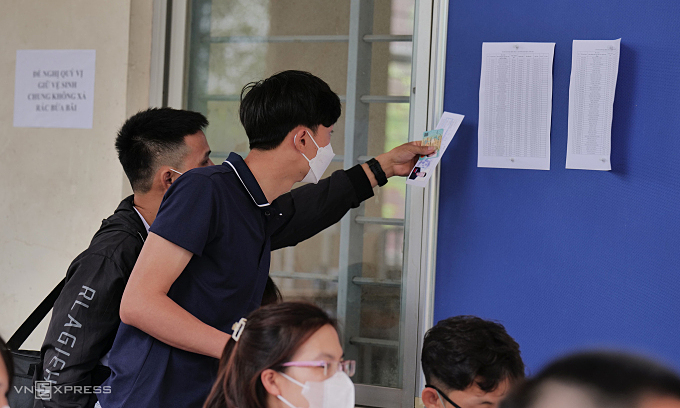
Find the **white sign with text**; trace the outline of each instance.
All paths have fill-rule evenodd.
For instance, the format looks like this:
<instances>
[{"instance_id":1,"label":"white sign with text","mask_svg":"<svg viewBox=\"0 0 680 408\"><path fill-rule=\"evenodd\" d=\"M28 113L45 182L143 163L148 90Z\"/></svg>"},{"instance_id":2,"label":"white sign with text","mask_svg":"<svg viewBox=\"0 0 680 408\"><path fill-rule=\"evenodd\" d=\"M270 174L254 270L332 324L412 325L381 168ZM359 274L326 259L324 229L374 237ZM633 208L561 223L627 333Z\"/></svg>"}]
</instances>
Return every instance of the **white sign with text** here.
<instances>
[{"instance_id":1,"label":"white sign with text","mask_svg":"<svg viewBox=\"0 0 680 408\"><path fill-rule=\"evenodd\" d=\"M74 128L91 129L93 124L93 111L96 50L17 50L15 80L14 127L63 128Z\"/></svg>"}]
</instances>

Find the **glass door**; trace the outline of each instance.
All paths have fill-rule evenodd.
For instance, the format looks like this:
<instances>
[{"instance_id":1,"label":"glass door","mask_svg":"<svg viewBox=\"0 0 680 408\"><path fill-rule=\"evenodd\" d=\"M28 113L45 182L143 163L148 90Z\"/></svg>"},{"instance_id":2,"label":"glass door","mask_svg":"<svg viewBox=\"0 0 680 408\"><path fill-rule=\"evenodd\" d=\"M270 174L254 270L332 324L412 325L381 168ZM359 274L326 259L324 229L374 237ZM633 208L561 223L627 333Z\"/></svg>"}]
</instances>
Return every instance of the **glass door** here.
<instances>
[{"instance_id":1,"label":"glass door","mask_svg":"<svg viewBox=\"0 0 680 408\"><path fill-rule=\"evenodd\" d=\"M414 32L419 6L415 0L174 0L166 5L172 10L168 78L169 105L179 107L172 95L181 95L181 107L205 113L210 122L207 134L215 163L223 161L231 151L247 156L248 140L238 118L239 93L244 85L288 69L309 71L326 81L342 100L342 114L335 127L333 147L337 155L326 174L361 163L407 141L417 139L431 119L428 99L430 52L429 25L423 39L420 66L422 82L421 109L411 105L415 93ZM337 224L295 247L273 251L270 274L281 290L285 300L307 300L317 304L340 321L346 359L357 360L357 371L353 379L357 387L357 405L378 406L412 406L415 393L420 304L421 239L423 235L426 194L422 189L412 193L406 186L404 178L394 177L385 187L375 189L375 196L350 212ZM422 21L432 23L432 3L427 3ZM184 56L182 69L177 68L177 54ZM176 32L184 33L186 42L179 41ZM179 28L182 20L189 23Z\"/></svg>"}]
</instances>

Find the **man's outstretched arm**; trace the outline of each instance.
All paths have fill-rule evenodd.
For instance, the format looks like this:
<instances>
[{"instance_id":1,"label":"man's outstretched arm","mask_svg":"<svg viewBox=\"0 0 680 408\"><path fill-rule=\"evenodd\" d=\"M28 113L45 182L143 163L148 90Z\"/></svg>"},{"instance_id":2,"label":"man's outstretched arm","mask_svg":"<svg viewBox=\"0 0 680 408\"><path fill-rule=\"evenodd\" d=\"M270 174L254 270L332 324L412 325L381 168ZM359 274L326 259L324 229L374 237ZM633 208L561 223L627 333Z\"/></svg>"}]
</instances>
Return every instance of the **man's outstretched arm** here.
<instances>
[{"instance_id":1,"label":"man's outstretched arm","mask_svg":"<svg viewBox=\"0 0 680 408\"><path fill-rule=\"evenodd\" d=\"M135 265L123 295L120 310L121 321L137 328L168 345L187 351L219 358L230 336L225 333L202 322L169 298L167 294L172 285L182 272L193 255L191 252L151 232Z\"/></svg>"},{"instance_id":2,"label":"man's outstretched arm","mask_svg":"<svg viewBox=\"0 0 680 408\"><path fill-rule=\"evenodd\" d=\"M352 208L358 207L362 202L373 195L372 188L378 185L376 178L366 163L347 170L334 172L331 176L321 180L318 184L307 184L281 196L274 201L281 210L281 223L272 235L271 250L292 246L313 236L338 221ZM376 157L387 177L408 175L419 156L432 153L435 149L425 146L420 146L420 142L406 143Z\"/></svg>"}]
</instances>

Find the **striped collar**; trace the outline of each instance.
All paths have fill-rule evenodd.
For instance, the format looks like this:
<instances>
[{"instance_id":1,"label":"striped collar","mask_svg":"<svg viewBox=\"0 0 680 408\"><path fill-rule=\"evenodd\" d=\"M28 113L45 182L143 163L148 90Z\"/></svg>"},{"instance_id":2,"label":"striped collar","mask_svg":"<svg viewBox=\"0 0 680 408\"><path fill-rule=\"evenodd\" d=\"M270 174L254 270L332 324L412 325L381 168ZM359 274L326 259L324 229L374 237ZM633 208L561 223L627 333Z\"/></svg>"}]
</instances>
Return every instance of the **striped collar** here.
<instances>
[{"instance_id":1,"label":"striped collar","mask_svg":"<svg viewBox=\"0 0 680 408\"><path fill-rule=\"evenodd\" d=\"M241 156L233 152L232 151L222 165L229 165L234 171L255 204L257 206L261 208L269 207L271 205L267 200L257 181Z\"/></svg>"}]
</instances>

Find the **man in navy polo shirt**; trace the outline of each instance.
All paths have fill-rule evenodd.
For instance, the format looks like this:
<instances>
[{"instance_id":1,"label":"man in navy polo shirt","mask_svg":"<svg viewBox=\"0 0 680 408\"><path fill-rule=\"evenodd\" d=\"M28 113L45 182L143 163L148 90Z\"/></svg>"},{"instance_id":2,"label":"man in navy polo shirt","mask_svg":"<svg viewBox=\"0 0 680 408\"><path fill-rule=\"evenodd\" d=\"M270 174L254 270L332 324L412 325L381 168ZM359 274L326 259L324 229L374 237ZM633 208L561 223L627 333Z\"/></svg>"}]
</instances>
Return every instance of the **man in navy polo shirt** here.
<instances>
[{"instance_id":1,"label":"man in navy polo shirt","mask_svg":"<svg viewBox=\"0 0 680 408\"><path fill-rule=\"evenodd\" d=\"M201 407L215 379L218 360L230 336L232 324L259 306L269 271L270 254L272 250L297 244L338 221L347 211L373 195L372 188L385 183L391 175L407 176L418 156L431 153L434 149L413 144L404 144L368 162L345 171L338 171L318 182L333 156L330 140L333 126L340 115L340 100L324 81L306 72L286 71L265 80L247 85L242 92L240 117L249 139L251 151L245 159L232 152L222 165L192 170L179 177L168 191L130 278L121 303L121 325L110 355L111 376L103 386L111 386L111 393L99 396L102 408L127 407ZM312 183L289 192L294 182L307 181Z\"/></svg>"}]
</instances>

